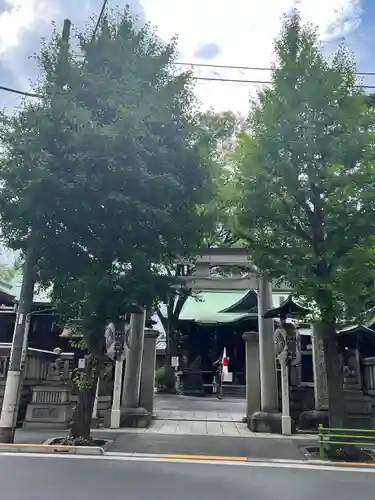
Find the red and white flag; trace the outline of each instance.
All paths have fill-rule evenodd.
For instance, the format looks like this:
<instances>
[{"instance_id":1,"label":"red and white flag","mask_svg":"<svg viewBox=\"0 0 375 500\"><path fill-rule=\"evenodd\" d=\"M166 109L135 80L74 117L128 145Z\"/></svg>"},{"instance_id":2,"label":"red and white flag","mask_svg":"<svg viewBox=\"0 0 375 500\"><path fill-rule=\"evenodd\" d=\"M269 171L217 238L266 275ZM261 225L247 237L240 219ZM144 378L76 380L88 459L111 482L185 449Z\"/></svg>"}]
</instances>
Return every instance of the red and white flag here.
<instances>
[{"instance_id":1,"label":"red and white flag","mask_svg":"<svg viewBox=\"0 0 375 500\"><path fill-rule=\"evenodd\" d=\"M227 357L226 348L225 346L223 350L222 362L223 370L223 374L228 375L228 372L229 358Z\"/></svg>"}]
</instances>

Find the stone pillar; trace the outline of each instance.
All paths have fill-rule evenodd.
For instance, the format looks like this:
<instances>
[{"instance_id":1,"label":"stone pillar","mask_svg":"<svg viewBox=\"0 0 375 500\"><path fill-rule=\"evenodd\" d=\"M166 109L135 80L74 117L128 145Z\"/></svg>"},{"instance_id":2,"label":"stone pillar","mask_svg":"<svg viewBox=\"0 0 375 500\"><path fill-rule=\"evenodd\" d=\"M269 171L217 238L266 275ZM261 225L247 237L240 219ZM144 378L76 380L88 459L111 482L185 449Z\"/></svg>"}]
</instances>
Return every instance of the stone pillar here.
<instances>
[{"instance_id":1,"label":"stone pillar","mask_svg":"<svg viewBox=\"0 0 375 500\"><path fill-rule=\"evenodd\" d=\"M113 389L113 396L111 412L110 421L110 428L120 428L120 415L121 395L122 381L123 377L123 373L124 359L115 362L114 386Z\"/></svg>"},{"instance_id":2,"label":"stone pillar","mask_svg":"<svg viewBox=\"0 0 375 500\"><path fill-rule=\"evenodd\" d=\"M145 329L141 376L140 399L140 406L143 408L152 416L154 403L155 381L156 357L156 341L159 334L157 331L150 329Z\"/></svg>"},{"instance_id":3,"label":"stone pillar","mask_svg":"<svg viewBox=\"0 0 375 500\"><path fill-rule=\"evenodd\" d=\"M260 378L260 396L261 410L252 414L248 419L248 428L254 432L281 433L281 414L278 410L278 396L276 372L276 357L274 339L274 323L272 318L266 320L263 316L273 307L272 298L272 284L262 276L259 280L258 305L259 352Z\"/></svg>"},{"instance_id":4,"label":"stone pillar","mask_svg":"<svg viewBox=\"0 0 375 500\"><path fill-rule=\"evenodd\" d=\"M323 341L319 331L319 324L311 324L312 332L311 338L312 342L312 355L314 382L314 403L315 409L302 412L299 417L299 425L301 429L312 430L317 430L320 424L324 425L325 427L329 427L328 404L328 395L327 376L325 359Z\"/></svg>"},{"instance_id":5,"label":"stone pillar","mask_svg":"<svg viewBox=\"0 0 375 500\"><path fill-rule=\"evenodd\" d=\"M245 358L246 380L246 416L248 416L255 412L260 411L260 384L259 361L259 336L257 332L245 332L242 337L245 342Z\"/></svg>"},{"instance_id":6,"label":"stone pillar","mask_svg":"<svg viewBox=\"0 0 375 500\"><path fill-rule=\"evenodd\" d=\"M94 428L98 428L100 423L99 421L98 414L98 408L100 389L100 377L98 377L96 388L94 401L92 415L92 420L91 427Z\"/></svg>"},{"instance_id":7,"label":"stone pillar","mask_svg":"<svg viewBox=\"0 0 375 500\"><path fill-rule=\"evenodd\" d=\"M275 350L274 343L274 323L273 319L263 319L264 314L273 307L272 298L272 286L270 282L263 278L259 278L258 309L259 346L260 372L261 400L261 410L264 412L278 412L278 396L277 389L276 366Z\"/></svg>"},{"instance_id":8,"label":"stone pillar","mask_svg":"<svg viewBox=\"0 0 375 500\"><path fill-rule=\"evenodd\" d=\"M141 369L143 350L144 338L145 310L131 314L130 335L130 348L127 355L125 366L125 371L123 395L122 403L120 413L120 427L147 427L149 424L149 415L145 409L140 407L139 402L140 391Z\"/></svg>"},{"instance_id":9,"label":"stone pillar","mask_svg":"<svg viewBox=\"0 0 375 500\"><path fill-rule=\"evenodd\" d=\"M312 339L313 361L314 385L315 410L328 410L328 395L327 378L326 365L324 353L323 341L319 334L318 324L312 324Z\"/></svg>"}]
</instances>

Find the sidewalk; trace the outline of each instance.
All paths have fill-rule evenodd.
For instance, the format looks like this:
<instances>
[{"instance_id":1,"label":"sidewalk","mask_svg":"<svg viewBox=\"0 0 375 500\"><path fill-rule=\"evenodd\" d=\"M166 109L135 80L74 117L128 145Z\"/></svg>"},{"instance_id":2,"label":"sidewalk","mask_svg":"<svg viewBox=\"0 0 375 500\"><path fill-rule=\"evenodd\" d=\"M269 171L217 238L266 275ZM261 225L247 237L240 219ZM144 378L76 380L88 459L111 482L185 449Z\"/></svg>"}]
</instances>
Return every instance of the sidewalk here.
<instances>
[{"instance_id":1,"label":"sidewalk","mask_svg":"<svg viewBox=\"0 0 375 500\"><path fill-rule=\"evenodd\" d=\"M273 459L296 460L305 459L304 452L304 447L317 445L315 440L300 439L291 439L276 437L271 439L259 437L246 438L225 436L218 437L212 436L151 434L139 433L123 433L107 450L113 452L168 455L168 454L213 456L220 457L245 457L253 459Z\"/></svg>"},{"instance_id":2,"label":"sidewalk","mask_svg":"<svg viewBox=\"0 0 375 500\"><path fill-rule=\"evenodd\" d=\"M220 401L215 398L203 398L179 396L159 395L155 398L155 416L151 427L144 429L123 428L119 429L93 429L92 434L95 438L111 441L107 451L120 453L196 455L228 457L246 457L252 459L273 459L296 460L304 459L304 447L317 445L317 436L305 435L282 436L281 435L252 433L242 421L245 410L244 400L230 398ZM15 443L38 444L45 442L48 438L69 435L69 430L29 430L17 429Z\"/></svg>"},{"instance_id":3,"label":"sidewalk","mask_svg":"<svg viewBox=\"0 0 375 500\"><path fill-rule=\"evenodd\" d=\"M245 425L236 433L229 427L237 425L233 423L222 423L220 434L199 434L203 422L190 422L182 421L173 423L181 432L173 432L173 428L165 426L159 427L152 427L148 429L93 429L92 433L95 438L113 441L108 448L109 452L151 454L173 454L194 455L236 457L240 456L255 459L273 459L300 460L304 458L304 447L317 445L316 437L309 435L295 435L290 437L268 434L255 434L247 430ZM15 443L39 444L51 437L60 437L68 434L67 430L60 431L52 430L25 430L19 429L16 433ZM185 424L190 426L189 433L182 432ZM192 432L197 429L197 433Z\"/></svg>"}]
</instances>

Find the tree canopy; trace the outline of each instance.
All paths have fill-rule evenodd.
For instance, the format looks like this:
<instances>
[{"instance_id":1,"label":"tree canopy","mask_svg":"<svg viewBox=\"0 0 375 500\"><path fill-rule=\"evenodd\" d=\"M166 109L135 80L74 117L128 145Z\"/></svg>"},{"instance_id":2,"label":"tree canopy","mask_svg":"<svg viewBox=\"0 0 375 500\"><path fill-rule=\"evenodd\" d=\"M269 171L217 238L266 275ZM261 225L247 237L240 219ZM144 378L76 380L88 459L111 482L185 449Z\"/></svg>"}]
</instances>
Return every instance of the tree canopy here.
<instances>
[{"instance_id":1,"label":"tree canopy","mask_svg":"<svg viewBox=\"0 0 375 500\"><path fill-rule=\"evenodd\" d=\"M276 44L277 64L272 73L272 85L261 91L253 104L249 118L250 133L242 133L236 153L237 164L240 171L238 185L242 195L239 218L239 231L246 240L254 263L271 277L285 279L298 292L318 304L322 314L341 319L344 314L353 316L366 307L366 295L369 289L374 259L374 173L373 133L374 113L366 108L364 96L356 81L354 64L345 49L340 49L330 61L325 58L320 47L316 31L310 26L302 26L298 14L285 21L282 33Z\"/></svg>"},{"instance_id":2,"label":"tree canopy","mask_svg":"<svg viewBox=\"0 0 375 500\"><path fill-rule=\"evenodd\" d=\"M4 148L0 175L3 182L1 211L5 237L12 246L32 227L40 227L43 233L50 228L61 249L74 245L93 255L99 251L99 246L118 239L118 244L112 249L113 256L127 262L136 248L139 253L145 252L151 260L183 253L199 234L202 219L193 207L204 202L209 179L204 159L197 147L197 118L190 74L178 74L172 65L177 56L175 40L167 44L161 42L149 26L136 29L128 12L120 13L103 23L95 40L90 44L90 30L79 37L81 51L86 60L84 70L67 48L66 58L62 61L59 52L61 45L58 35L42 52L40 57L41 75L38 92L44 96L43 102L26 105L22 111L9 118L2 117L2 136Z\"/></svg>"},{"instance_id":3,"label":"tree canopy","mask_svg":"<svg viewBox=\"0 0 375 500\"><path fill-rule=\"evenodd\" d=\"M78 35L80 57L71 49L65 24L65 38L56 33L50 43L44 46L39 58L41 76L35 90L42 98L33 104L28 102L10 118L3 113L0 122L2 146L0 161L0 222L3 238L10 247L29 251L31 233L36 247L36 275L31 278L53 288L53 297L63 316L80 316L87 344L97 357L101 354L104 326L109 319L115 321L134 306L149 307L153 300L164 296L172 281L154 271L155 267L173 262L176 257L190 254L198 246L207 227L206 217L200 208L210 200L211 184L208 151L200 137L199 117L190 73L179 73L173 64L177 56L176 39L165 44L150 26L136 27L130 14L125 10L115 12L106 18L93 39L92 28Z\"/></svg>"},{"instance_id":4,"label":"tree canopy","mask_svg":"<svg viewBox=\"0 0 375 500\"><path fill-rule=\"evenodd\" d=\"M341 427L344 423L345 408L342 393L342 371L338 354L336 327L337 320L358 318L373 302L374 264L374 179L374 112L366 105L364 95L356 81L354 62L342 47L330 61L325 58L319 44L317 33L310 25L302 25L297 12L285 20L281 34L276 43L277 63L272 72L271 86L263 89L253 103L248 122L249 132L241 135L236 155L239 174L237 187L241 193L238 217L238 232L246 242L252 260L266 276L286 281L296 292L316 304L320 312L319 332L322 336L326 361L331 425Z\"/></svg>"}]
</instances>

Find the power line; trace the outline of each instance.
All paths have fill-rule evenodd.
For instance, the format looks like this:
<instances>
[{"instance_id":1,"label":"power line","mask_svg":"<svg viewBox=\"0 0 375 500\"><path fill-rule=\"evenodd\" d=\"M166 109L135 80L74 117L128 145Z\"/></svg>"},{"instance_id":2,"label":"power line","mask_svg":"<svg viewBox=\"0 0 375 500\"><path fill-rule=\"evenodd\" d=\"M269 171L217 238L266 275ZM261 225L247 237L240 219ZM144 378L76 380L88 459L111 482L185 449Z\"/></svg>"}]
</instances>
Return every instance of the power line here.
<instances>
[{"instance_id":1,"label":"power line","mask_svg":"<svg viewBox=\"0 0 375 500\"><path fill-rule=\"evenodd\" d=\"M22 91L17 89L5 86L0 85L0 90L24 96L26 97L39 98L43 99L45 96L35 93L26 91ZM104 0L96 23L90 40L89 46L93 44L97 33L106 8L109 0ZM81 71L86 63L87 56L87 52L81 64Z\"/></svg>"},{"instance_id":2,"label":"power line","mask_svg":"<svg viewBox=\"0 0 375 500\"><path fill-rule=\"evenodd\" d=\"M220 82L237 83L260 84L272 84L272 82L271 81L259 80L236 79L230 79L218 77L194 77L196 76L192 77L194 80L203 81L216 81Z\"/></svg>"},{"instance_id":3,"label":"power line","mask_svg":"<svg viewBox=\"0 0 375 500\"><path fill-rule=\"evenodd\" d=\"M194 77L196 76L192 77L194 80L207 81L213 81L224 82L237 83L258 84L270 84L274 83L270 81L258 80L236 79L231 79L216 77ZM355 86L359 88L371 89L375 89L375 85L359 85L359 84Z\"/></svg>"},{"instance_id":4,"label":"power line","mask_svg":"<svg viewBox=\"0 0 375 500\"><path fill-rule=\"evenodd\" d=\"M227 69L241 70L256 71L265 71L269 72L274 69L270 67L261 67L241 65L227 65L223 64L201 63L197 63L181 61L173 62L173 65L182 66L196 67L200 68ZM355 72L355 75L360 76L375 76L375 71L373 72ZM80 59L83 55L78 53L72 54Z\"/></svg>"},{"instance_id":5,"label":"power line","mask_svg":"<svg viewBox=\"0 0 375 500\"><path fill-rule=\"evenodd\" d=\"M247 70L254 71L272 71L272 67L257 67L242 65L225 65L206 63L179 62L176 62L173 64L181 66L204 67L208 68L227 69ZM356 75L361 76L375 76L375 72L355 72Z\"/></svg>"},{"instance_id":6,"label":"power line","mask_svg":"<svg viewBox=\"0 0 375 500\"><path fill-rule=\"evenodd\" d=\"M259 80L239 79L235 79L215 77L205 77L193 76L192 79L198 81L223 82L227 83L244 84L248 84L267 85L272 84L272 81L266 80ZM28 92L27 92L12 88L3 86L0 86L0 90L14 93L28 97L40 98L44 98L44 95ZM375 89L375 85L362 85L358 84L357 87L367 89Z\"/></svg>"},{"instance_id":7,"label":"power line","mask_svg":"<svg viewBox=\"0 0 375 500\"><path fill-rule=\"evenodd\" d=\"M217 65L209 63L176 62L173 64L181 66L201 67L223 69L253 70L254 71L271 71L273 68L238 65ZM262 80L239 79L216 77L205 77L193 76L192 78L197 81L224 82L228 83L247 84L268 85L266 84L272 84L272 81ZM43 95L31 92L23 91L9 87L4 86L0 86L0 90L13 93L27 97L39 98L43 98ZM108 0L104 0L96 23L91 37L90 46L94 41L108 3ZM357 72L356 75L365 76L375 76L375 72ZM375 89L375 85L357 85L358 87L366 89ZM86 63L87 55L87 51L81 65L81 71Z\"/></svg>"},{"instance_id":8,"label":"power line","mask_svg":"<svg viewBox=\"0 0 375 500\"><path fill-rule=\"evenodd\" d=\"M261 67L240 66L232 65L217 65L209 63L200 63L180 62L176 62L173 64L182 66L203 67L211 68L226 69L233 69L246 70L267 71L271 71L272 69L273 68Z\"/></svg>"},{"instance_id":9,"label":"power line","mask_svg":"<svg viewBox=\"0 0 375 500\"><path fill-rule=\"evenodd\" d=\"M0 86L0 90L1 90L13 93L20 95L27 96L25 97L43 98L43 96L42 95L30 92L23 91L8 87L4 86Z\"/></svg>"}]
</instances>

